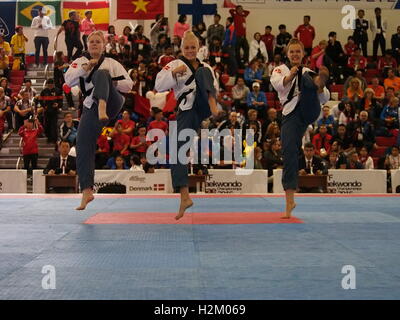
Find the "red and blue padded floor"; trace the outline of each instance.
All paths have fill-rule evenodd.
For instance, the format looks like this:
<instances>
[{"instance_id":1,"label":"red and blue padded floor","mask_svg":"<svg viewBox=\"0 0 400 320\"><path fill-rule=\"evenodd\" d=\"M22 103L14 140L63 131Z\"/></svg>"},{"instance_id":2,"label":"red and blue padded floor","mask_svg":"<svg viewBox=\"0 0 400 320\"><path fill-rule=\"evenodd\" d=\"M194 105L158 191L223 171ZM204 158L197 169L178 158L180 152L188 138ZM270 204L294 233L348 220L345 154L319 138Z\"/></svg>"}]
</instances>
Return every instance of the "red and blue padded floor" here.
<instances>
[{"instance_id":1,"label":"red and blue padded floor","mask_svg":"<svg viewBox=\"0 0 400 320\"><path fill-rule=\"evenodd\" d=\"M193 196L195 204L178 224L173 218L180 199L174 195L156 196L98 195L83 213L73 210L79 203L79 195L0 195L0 299L187 299L400 299L400 197L396 195L374 196L328 196L306 195L297 197L297 207L294 212L295 218L289 221L280 219L285 199L281 195L223 196ZM356 270L356 290L343 290L342 285L342 267L351 264ZM48 290L42 289L42 268L49 265L55 268L56 289Z\"/></svg>"}]
</instances>

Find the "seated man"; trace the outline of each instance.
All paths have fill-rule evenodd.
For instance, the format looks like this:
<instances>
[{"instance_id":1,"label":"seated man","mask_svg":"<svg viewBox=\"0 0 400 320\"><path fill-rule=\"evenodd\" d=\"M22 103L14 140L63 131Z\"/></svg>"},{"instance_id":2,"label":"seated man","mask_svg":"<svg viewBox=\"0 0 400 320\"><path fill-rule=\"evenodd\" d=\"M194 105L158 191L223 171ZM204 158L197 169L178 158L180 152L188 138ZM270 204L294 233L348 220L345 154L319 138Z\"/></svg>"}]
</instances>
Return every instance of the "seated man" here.
<instances>
[{"instance_id":1,"label":"seated man","mask_svg":"<svg viewBox=\"0 0 400 320\"><path fill-rule=\"evenodd\" d=\"M325 167L321 158L315 155L315 146L311 143L306 143L304 147L304 154L299 159L299 175L320 175L327 174L327 170ZM299 192L314 193L323 193L322 187L310 188L306 188L302 187Z\"/></svg>"},{"instance_id":2,"label":"seated man","mask_svg":"<svg viewBox=\"0 0 400 320\"><path fill-rule=\"evenodd\" d=\"M58 147L59 155L51 158L50 158L46 167L43 171L44 174L53 175L57 174L66 175L76 175L76 157L69 156L70 148L70 143L66 140L61 140ZM56 188L52 188L51 192L56 193L66 193L75 192L73 187L57 187Z\"/></svg>"},{"instance_id":3,"label":"seated man","mask_svg":"<svg viewBox=\"0 0 400 320\"><path fill-rule=\"evenodd\" d=\"M263 119L266 119L267 101L264 91L260 91L260 85L258 82L254 82L252 86L253 91L247 94L247 107L250 109L256 109L258 112L258 116Z\"/></svg>"}]
</instances>

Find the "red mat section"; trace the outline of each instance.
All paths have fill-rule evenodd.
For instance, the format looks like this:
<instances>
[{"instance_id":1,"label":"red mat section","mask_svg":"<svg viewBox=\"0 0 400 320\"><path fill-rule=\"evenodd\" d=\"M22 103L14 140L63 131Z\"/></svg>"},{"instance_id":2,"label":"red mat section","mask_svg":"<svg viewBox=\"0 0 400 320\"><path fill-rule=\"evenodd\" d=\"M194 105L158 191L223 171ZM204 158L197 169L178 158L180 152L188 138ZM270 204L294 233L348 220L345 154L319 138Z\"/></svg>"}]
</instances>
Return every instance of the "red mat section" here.
<instances>
[{"instance_id":1,"label":"red mat section","mask_svg":"<svg viewBox=\"0 0 400 320\"><path fill-rule=\"evenodd\" d=\"M290 219L281 219L283 212L240 212L206 213L187 213L184 217L177 221L175 219L176 213L162 213L140 212L134 212L130 213L99 213L91 217L84 222L86 224L264 224L287 223L303 223L302 220L294 216Z\"/></svg>"}]
</instances>

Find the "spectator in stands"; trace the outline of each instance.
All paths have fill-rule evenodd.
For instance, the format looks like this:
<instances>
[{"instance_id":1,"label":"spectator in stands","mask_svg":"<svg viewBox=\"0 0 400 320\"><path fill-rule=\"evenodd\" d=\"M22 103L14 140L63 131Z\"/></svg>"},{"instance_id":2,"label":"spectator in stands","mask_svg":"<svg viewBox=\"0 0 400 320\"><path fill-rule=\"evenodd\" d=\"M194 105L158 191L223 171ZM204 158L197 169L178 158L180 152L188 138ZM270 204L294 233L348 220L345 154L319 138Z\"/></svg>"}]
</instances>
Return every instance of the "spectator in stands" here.
<instances>
[{"instance_id":1,"label":"spectator in stands","mask_svg":"<svg viewBox=\"0 0 400 320\"><path fill-rule=\"evenodd\" d=\"M270 141L270 148L266 151L264 152L263 157L265 160L266 168L268 171L268 192L272 192L273 180L273 170L278 169L282 169L283 167L283 162L281 146L281 141L278 139L274 139Z\"/></svg>"},{"instance_id":2,"label":"spectator in stands","mask_svg":"<svg viewBox=\"0 0 400 320\"><path fill-rule=\"evenodd\" d=\"M225 29L223 25L220 24L221 17L219 14L215 14L214 17L214 23L209 26L207 32L207 41L209 45L211 43L213 38L216 37L221 41L221 44L223 42L224 38Z\"/></svg>"},{"instance_id":3,"label":"spectator in stands","mask_svg":"<svg viewBox=\"0 0 400 320\"><path fill-rule=\"evenodd\" d=\"M355 108L355 104L350 100L345 100L344 103L344 109L342 113L340 114L338 123L341 124L348 126L354 122L357 118L357 116Z\"/></svg>"},{"instance_id":4,"label":"spectator in stands","mask_svg":"<svg viewBox=\"0 0 400 320\"><path fill-rule=\"evenodd\" d=\"M244 54L243 58L244 62L249 62L249 46L248 42L246 38L246 18L250 13L250 11L244 10L242 6L238 4L235 9L230 9L229 12L234 20L234 24L236 32L237 39L236 50L236 58L238 62L238 65L241 65L241 55L240 50L243 49Z\"/></svg>"},{"instance_id":5,"label":"spectator in stands","mask_svg":"<svg viewBox=\"0 0 400 320\"><path fill-rule=\"evenodd\" d=\"M0 149L1 151L3 141L4 127L5 122L7 115L7 114L11 112L11 99L7 96L5 94L4 90L1 86L0 89Z\"/></svg>"},{"instance_id":6,"label":"spectator in stands","mask_svg":"<svg viewBox=\"0 0 400 320\"><path fill-rule=\"evenodd\" d=\"M341 169L345 169L346 167L347 162L347 158L344 152L343 153L342 142L339 140L333 140L330 151L330 156L333 152L334 153L336 154L335 165L337 167L330 167L332 168ZM329 162L332 163L332 161L331 156Z\"/></svg>"},{"instance_id":7,"label":"spectator in stands","mask_svg":"<svg viewBox=\"0 0 400 320\"><path fill-rule=\"evenodd\" d=\"M229 75L232 76L236 76L238 66L236 54L238 53L236 52L237 36L235 26L233 22L234 20L232 17L228 17L226 21L226 30L224 35L223 44L222 42L223 52L227 55L228 55L226 63L228 64L229 68Z\"/></svg>"},{"instance_id":8,"label":"spectator in stands","mask_svg":"<svg viewBox=\"0 0 400 320\"><path fill-rule=\"evenodd\" d=\"M281 134L279 125L275 122L271 122L268 126L266 130L264 139L267 140L280 139L280 134Z\"/></svg>"},{"instance_id":9,"label":"spectator in stands","mask_svg":"<svg viewBox=\"0 0 400 320\"><path fill-rule=\"evenodd\" d=\"M175 23L173 31L173 36L177 36L181 39L182 39L185 32L190 29L190 28L189 24L186 23L187 19L187 16L185 15L180 15L177 22Z\"/></svg>"},{"instance_id":10,"label":"spectator in stands","mask_svg":"<svg viewBox=\"0 0 400 320\"><path fill-rule=\"evenodd\" d=\"M271 32L272 31L272 27L268 25L268 26L265 27L265 33L262 35L261 39L264 43L266 47L269 60L271 60L274 55L274 51L275 37Z\"/></svg>"},{"instance_id":11,"label":"spectator in stands","mask_svg":"<svg viewBox=\"0 0 400 320\"><path fill-rule=\"evenodd\" d=\"M346 97L351 101L355 103L358 103L361 99L363 96L363 89L361 88L361 84L359 80L355 78L351 79L353 80L350 80L349 86L346 92Z\"/></svg>"},{"instance_id":12,"label":"spectator in stands","mask_svg":"<svg viewBox=\"0 0 400 320\"><path fill-rule=\"evenodd\" d=\"M327 133L331 135L333 134L334 124L334 119L332 115L330 114L330 110L329 106L324 106L322 109L322 116L317 122L318 127L322 126L320 125L325 125L327 130Z\"/></svg>"},{"instance_id":13,"label":"spectator in stands","mask_svg":"<svg viewBox=\"0 0 400 320\"><path fill-rule=\"evenodd\" d=\"M105 166L109 157L110 151L110 145L108 141L108 136L104 134L100 134L97 140L96 146L95 163L95 168L98 169L103 169Z\"/></svg>"},{"instance_id":14,"label":"spectator in stands","mask_svg":"<svg viewBox=\"0 0 400 320\"><path fill-rule=\"evenodd\" d=\"M267 63L269 58L265 44L261 39L261 35L258 31L254 34L254 38L251 42L250 45L249 58L251 62L254 58L261 59L262 59L263 62Z\"/></svg>"},{"instance_id":15,"label":"spectator in stands","mask_svg":"<svg viewBox=\"0 0 400 320\"><path fill-rule=\"evenodd\" d=\"M258 82L260 85L262 82L262 71L259 67L259 64L256 58L250 62L249 66L245 69L244 77L246 84L251 89L254 82Z\"/></svg>"},{"instance_id":16,"label":"spectator in stands","mask_svg":"<svg viewBox=\"0 0 400 320\"><path fill-rule=\"evenodd\" d=\"M29 93L29 98L30 100L34 99L37 95L37 91L32 87L32 82L30 79L26 79L24 83L24 85L19 92L17 97L18 99L22 99L22 93L26 91L27 92Z\"/></svg>"},{"instance_id":17,"label":"spectator in stands","mask_svg":"<svg viewBox=\"0 0 400 320\"><path fill-rule=\"evenodd\" d=\"M132 153L138 155L139 157L141 156L145 156L148 147L150 146L151 142L146 140L146 137L147 131L145 126L142 126L138 128L138 135L132 138L129 149L130 148L132 152Z\"/></svg>"},{"instance_id":18,"label":"spectator in stands","mask_svg":"<svg viewBox=\"0 0 400 320\"><path fill-rule=\"evenodd\" d=\"M180 51L182 38L177 35L175 35L172 40L172 45L174 50L174 54L177 58L181 53L181 49Z\"/></svg>"},{"instance_id":19,"label":"spectator in stands","mask_svg":"<svg viewBox=\"0 0 400 320\"><path fill-rule=\"evenodd\" d=\"M375 76L376 77L373 77L371 81L371 85L368 85L368 88L370 88L374 91L374 95L377 100L381 102L382 102L385 97L385 88L379 84L379 78Z\"/></svg>"},{"instance_id":20,"label":"spectator in stands","mask_svg":"<svg viewBox=\"0 0 400 320\"><path fill-rule=\"evenodd\" d=\"M158 62L160 68L164 68L168 63L176 59L176 58L173 54L173 50L172 46L167 46L165 49L165 50L164 54L160 55Z\"/></svg>"},{"instance_id":21,"label":"spectator in stands","mask_svg":"<svg viewBox=\"0 0 400 320\"><path fill-rule=\"evenodd\" d=\"M3 77L1 78L0 79L0 88L3 88L5 95L11 99L10 102L11 100L11 112L6 113L6 117L8 125L8 131L12 131L14 127L13 124L13 120L14 104L14 100L10 98L12 97L12 91L8 86L8 79L4 77Z\"/></svg>"},{"instance_id":22,"label":"spectator in stands","mask_svg":"<svg viewBox=\"0 0 400 320\"><path fill-rule=\"evenodd\" d=\"M240 129L241 127L241 126L238 120L238 113L236 112L231 112L228 119L221 122L217 128L219 132L220 132L225 129L228 129L233 126L235 130L236 129Z\"/></svg>"},{"instance_id":23,"label":"spectator in stands","mask_svg":"<svg viewBox=\"0 0 400 320\"><path fill-rule=\"evenodd\" d=\"M359 160L358 153L355 151L353 151L349 154L347 163L346 168L347 169L364 169L363 165Z\"/></svg>"},{"instance_id":24,"label":"spectator in stands","mask_svg":"<svg viewBox=\"0 0 400 320\"><path fill-rule=\"evenodd\" d=\"M113 161L111 166L110 169L113 170L128 170L129 168L129 166L127 165L125 160L123 156L122 155L118 155L114 157L114 161Z\"/></svg>"},{"instance_id":25,"label":"spectator in stands","mask_svg":"<svg viewBox=\"0 0 400 320\"><path fill-rule=\"evenodd\" d=\"M57 33L55 41L56 46L59 34L64 31L65 33L65 43L67 48L67 52L68 60L70 63L81 56L83 48L80 37L79 13L75 11L70 11L68 15L69 19L65 20L62 24ZM74 47L77 49L73 56Z\"/></svg>"},{"instance_id":26,"label":"spectator in stands","mask_svg":"<svg viewBox=\"0 0 400 320\"><path fill-rule=\"evenodd\" d=\"M374 169L374 162L371 156L369 156L368 149L368 148L364 146L360 148L359 155L359 160L363 166L363 168L369 170Z\"/></svg>"},{"instance_id":27,"label":"spectator in stands","mask_svg":"<svg viewBox=\"0 0 400 320\"><path fill-rule=\"evenodd\" d=\"M96 30L96 27L94 22L92 19L92 14L93 14L91 10L87 10L84 14L85 14L85 18L81 20L81 32L83 32L82 41L83 41L84 49L86 52L88 50L87 43L88 36L94 31Z\"/></svg>"},{"instance_id":28,"label":"spectator in stands","mask_svg":"<svg viewBox=\"0 0 400 320\"><path fill-rule=\"evenodd\" d=\"M79 121L73 119L73 116L71 112L66 112L64 115L64 120L61 124L59 128L59 136L62 141L67 141L71 144L69 145L74 145L76 140L79 123Z\"/></svg>"},{"instance_id":29,"label":"spectator in stands","mask_svg":"<svg viewBox=\"0 0 400 320\"><path fill-rule=\"evenodd\" d=\"M128 134L123 133L123 127L121 123L120 122L116 122L114 127L110 135L113 141L113 152L118 151L120 155L126 158L129 157L129 146L131 140Z\"/></svg>"},{"instance_id":30,"label":"spectator in stands","mask_svg":"<svg viewBox=\"0 0 400 320\"><path fill-rule=\"evenodd\" d=\"M122 113L122 119L118 120L118 124L119 122L122 126L122 132L130 137L132 137L134 133L134 130L136 126L136 124L135 122L131 120L131 114L129 110L124 110Z\"/></svg>"},{"instance_id":31,"label":"spectator in stands","mask_svg":"<svg viewBox=\"0 0 400 320\"><path fill-rule=\"evenodd\" d=\"M4 77L8 79L9 79L9 72L10 72L9 68L9 64L10 64L8 55L6 55L5 50L2 48L0 48L0 76Z\"/></svg>"},{"instance_id":32,"label":"spectator in stands","mask_svg":"<svg viewBox=\"0 0 400 320\"><path fill-rule=\"evenodd\" d=\"M386 48L386 43L385 36L387 29L387 23L386 19L383 19L381 15L381 10L378 6L374 11L375 13L375 17L371 20L370 27L372 32L373 42L373 58L376 62L377 58L377 54L379 46L380 46L382 54L382 56L384 55Z\"/></svg>"},{"instance_id":33,"label":"spectator in stands","mask_svg":"<svg viewBox=\"0 0 400 320\"><path fill-rule=\"evenodd\" d=\"M247 96L247 107L250 109L256 109L260 118L264 119L266 118L267 102L267 101L265 93L266 92L260 91L260 83L258 82L254 82L252 86L252 90Z\"/></svg>"},{"instance_id":34,"label":"spectator in stands","mask_svg":"<svg viewBox=\"0 0 400 320\"><path fill-rule=\"evenodd\" d=\"M399 146L393 146L389 155L386 156L384 165L386 170L395 170L400 169L400 161Z\"/></svg>"},{"instance_id":35,"label":"spectator in stands","mask_svg":"<svg viewBox=\"0 0 400 320\"><path fill-rule=\"evenodd\" d=\"M349 76L344 83L343 87L344 91L344 94L345 96L350 85L350 82L354 79L358 79L360 82L360 87L363 92L367 86L367 82L365 78L363 76L363 70L357 70L354 76Z\"/></svg>"},{"instance_id":36,"label":"spectator in stands","mask_svg":"<svg viewBox=\"0 0 400 320\"><path fill-rule=\"evenodd\" d=\"M74 102L73 101L71 92L67 92L63 90L63 86L65 82L64 76L64 72L69 68L69 64L65 63L64 59L64 55L62 51L57 51L55 56L54 67L54 83L55 87L63 91L67 100L68 104L70 110L75 110Z\"/></svg>"},{"instance_id":37,"label":"spectator in stands","mask_svg":"<svg viewBox=\"0 0 400 320\"><path fill-rule=\"evenodd\" d=\"M324 65L324 61L325 51L328 44L326 40L320 40L319 45L313 48L310 57L310 69L317 71L318 70L320 66Z\"/></svg>"},{"instance_id":38,"label":"spectator in stands","mask_svg":"<svg viewBox=\"0 0 400 320\"><path fill-rule=\"evenodd\" d=\"M400 65L400 26L398 26L397 29L397 33L393 34L391 38L391 44L393 56L396 58L398 65Z\"/></svg>"},{"instance_id":39,"label":"spectator in stands","mask_svg":"<svg viewBox=\"0 0 400 320\"><path fill-rule=\"evenodd\" d=\"M140 158L138 155L135 154L131 156L130 163L131 164L130 171L139 171L144 172L143 167L141 163Z\"/></svg>"},{"instance_id":40,"label":"spectator in stands","mask_svg":"<svg viewBox=\"0 0 400 320\"><path fill-rule=\"evenodd\" d=\"M348 58L347 67L350 68L355 71L360 70L365 70L367 66L367 59L363 56L361 54L361 49L356 47L352 56Z\"/></svg>"},{"instance_id":41,"label":"spectator in stands","mask_svg":"<svg viewBox=\"0 0 400 320\"><path fill-rule=\"evenodd\" d=\"M238 77L236 85L232 88L232 97L234 101L234 106L235 110L246 110L247 108L247 96L250 92L249 88L245 85L244 79L242 77Z\"/></svg>"},{"instance_id":42,"label":"spectator in stands","mask_svg":"<svg viewBox=\"0 0 400 320\"><path fill-rule=\"evenodd\" d=\"M332 137L327 131L327 127L325 124L321 124L318 129L318 133L313 136L312 143L315 148L315 154L323 158L326 157L329 152L331 147L330 142L332 138Z\"/></svg>"},{"instance_id":43,"label":"spectator in stands","mask_svg":"<svg viewBox=\"0 0 400 320\"><path fill-rule=\"evenodd\" d=\"M258 146L259 144L260 146L262 135L262 127L261 122L257 120L258 114L257 110L253 109L249 109L247 113L248 118L245 120L242 126L243 131L242 136L242 138L246 138L246 130L250 129L251 124L254 124L255 128L254 137L254 142L256 142Z\"/></svg>"},{"instance_id":44,"label":"spectator in stands","mask_svg":"<svg viewBox=\"0 0 400 320\"><path fill-rule=\"evenodd\" d=\"M392 50L389 49L385 51L385 55L380 58L378 62L378 67L377 65L378 71L384 76L382 77L386 78L388 74L388 69L390 68L394 70L397 68L397 62L395 58L393 58L392 54Z\"/></svg>"},{"instance_id":45,"label":"spectator in stands","mask_svg":"<svg viewBox=\"0 0 400 320\"><path fill-rule=\"evenodd\" d=\"M395 89L392 87L387 87L385 92L385 96L383 100L382 105L384 106L390 103L391 99L394 97L396 97Z\"/></svg>"},{"instance_id":46,"label":"spectator in stands","mask_svg":"<svg viewBox=\"0 0 400 320\"><path fill-rule=\"evenodd\" d=\"M109 25L108 28L106 36L105 34L105 38L106 40L109 36L113 36L111 37L116 40L118 39L118 37L115 30L115 26L113 25Z\"/></svg>"},{"instance_id":47,"label":"spectator in stands","mask_svg":"<svg viewBox=\"0 0 400 320\"><path fill-rule=\"evenodd\" d=\"M14 58L15 59L19 58L21 60L21 64L25 67L25 52L26 54L25 47L25 42L28 42L28 38L24 35L22 26L16 26L16 30L15 28L16 33L12 36L10 44L12 50L12 54Z\"/></svg>"},{"instance_id":48,"label":"spectator in stands","mask_svg":"<svg viewBox=\"0 0 400 320\"><path fill-rule=\"evenodd\" d=\"M278 54L282 57L282 59L286 56L286 52L285 50L287 45L291 39L292 37L286 30L286 25L282 24L280 25L279 26L279 33L276 38L275 50L274 53L275 55Z\"/></svg>"},{"instance_id":49,"label":"spectator in stands","mask_svg":"<svg viewBox=\"0 0 400 320\"><path fill-rule=\"evenodd\" d=\"M362 48L363 54L366 58L368 56L367 53L368 32L369 26L369 21L366 19L364 19L365 13L364 9L359 9L358 12L358 17L355 21L355 28L353 34L354 40L358 47Z\"/></svg>"},{"instance_id":50,"label":"spectator in stands","mask_svg":"<svg viewBox=\"0 0 400 320\"><path fill-rule=\"evenodd\" d=\"M19 130L22 125L24 124L24 120L26 120L32 117L36 114L38 110L36 110L36 104L31 100L29 100L29 93L27 92L23 92L22 95L22 99L18 100L14 108L15 116L16 130Z\"/></svg>"},{"instance_id":51,"label":"spectator in stands","mask_svg":"<svg viewBox=\"0 0 400 320\"><path fill-rule=\"evenodd\" d=\"M166 121L162 120L163 116L162 110L158 108L154 108L152 109L154 112L154 116L155 120L151 121L149 124L147 129L151 138L151 141L157 141L157 137L150 131L153 129L158 129L162 130L166 135L168 131L168 124Z\"/></svg>"},{"instance_id":52,"label":"spectator in stands","mask_svg":"<svg viewBox=\"0 0 400 320\"><path fill-rule=\"evenodd\" d=\"M340 123L337 129L337 133L331 138L332 143L331 150L333 147L333 145L335 141L341 142L340 143L340 145L343 150L344 153L347 154L354 149L352 138L350 136L347 132L346 125ZM332 149L339 152L340 155L340 153L339 149Z\"/></svg>"},{"instance_id":53,"label":"spectator in stands","mask_svg":"<svg viewBox=\"0 0 400 320\"><path fill-rule=\"evenodd\" d=\"M312 44L315 37L315 28L311 25L310 24L310 19L311 19L309 15L305 15L303 19L303 24L298 26L296 30L294 32L294 37L299 39L303 44L305 49L306 56L310 56L311 54L312 48Z\"/></svg>"},{"instance_id":54,"label":"spectator in stands","mask_svg":"<svg viewBox=\"0 0 400 320\"><path fill-rule=\"evenodd\" d=\"M356 107L358 113L363 110L367 112L370 115L371 119L378 118L379 118L380 114L382 110L382 106L381 105L375 97L375 93L373 89L369 88L364 89L364 93L363 97L360 101Z\"/></svg>"},{"instance_id":55,"label":"spectator in stands","mask_svg":"<svg viewBox=\"0 0 400 320\"><path fill-rule=\"evenodd\" d=\"M11 47L9 43L10 42L5 41L2 33L0 33L0 49L3 49L3 52L5 56L7 56L11 55Z\"/></svg>"},{"instance_id":56,"label":"spectator in stands","mask_svg":"<svg viewBox=\"0 0 400 320\"><path fill-rule=\"evenodd\" d=\"M388 130L393 129L398 129L399 127L399 98L395 97L392 97L388 105L385 106L381 114L381 120L384 121L385 125Z\"/></svg>"},{"instance_id":57,"label":"spectator in stands","mask_svg":"<svg viewBox=\"0 0 400 320\"><path fill-rule=\"evenodd\" d=\"M135 34L131 35L130 41L132 45L132 51L137 55L141 55L146 58L144 59L148 61L151 54L151 48L150 41L147 37L143 35L144 30L143 26L139 25L138 25L135 30Z\"/></svg>"},{"instance_id":58,"label":"spectator in stands","mask_svg":"<svg viewBox=\"0 0 400 320\"><path fill-rule=\"evenodd\" d=\"M58 145L59 155L54 157L50 158L47 164L45 169L43 170L43 174L50 174L48 175L61 174L76 175L76 158L69 155L71 144L66 140L61 140Z\"/></svg>"},{"instance_id":59,"label":"spectator in stands","mask_svg":"<svg viewBox=\"0 0 400 320\"><path fill-rule=\"evenodd\" d=\"M376 148L375 141L375 131L374 126L368 119L368 111L361 111L359 115L359 119L352 123L352 128L350 129L353 133L353 137L354 145L358 148L365 146L370 150L375 146Z\"/></svg>"},{"instance_id":60,"label":"spectator in stands","mask_svg":"<svg viewBox=\"0 0 400 320\"><path fill-rule=\"evenodd\" d=\"M165 36L168 44L170 44L169 33L168 18L163 16L165 15L163 14L157 14L155 20L157 21L151 24L150 37L152 48L156 48L157 39L161 39L160 38L161 35ZM131 33L131 30L125 34L128 35Z\"/></svg>"},{"instance_id":61,"label":"spectator in stands","mask_svg":"<svg viewBox=\"0 0 400 320\"><path fill-rule=\"evenodd\" d=\"M157 55L163 55L167 47L171 46L172 50L172 56L173 54L173 48L170 44L168 40L168 38L166 34L160 34L158 38L158 42L155 45L155 49L152 51L157 53Z\"/></svg>"},{"instance_id":62,"label":"spectator in stands","mask_svg":"<svg viewBox=\"0 0 400 320\"><path fill-rule=\"evenodd\" d=\"M31 175L33 170L37 169L38 151L37 137L43 132L43 128L39 121L32 119L28 119L24 124L24 125L19 128L18 133L22 138L23 142L23 148L22 152L24 161L24 169L28 170L28 174Z\"/></svg>"},{"instance_id":63,"label":"spectator in stands","mask_svg":"<svg viewBox=\"0 0 400 320\"><path fill-rule=\"evenodd\" d=\"M58 115L59 111L62 107L63 100L63 96L61 90L55 87L53 78L46 81L46 88L41 92L40 97L42 105L45 111L44 113L45 121L45 135L46 133L48 143L56 143L57 139Z\"/></svg>"},{"instance_id":64,"label":"spectator in stands","mask_svg":"<svg viewBox=\"0 0 400 320\"><path fill-rule=\"evenodd\" d=\"M304 153L299 159L299 175L319 175L326 174L327 171L321 158L315 155L315 149L313 143L307 143L304 147ZM319 188L306 188L302 187L299 192L310 192L317 193L324 192Z\"/></svg>"},{"instance_id":65,"label":"spectator in stands","mask_svg":"<svg viewBox=\"0 0 400 320\"><path fill-rule=\"evenodd\" d=\"M338 66L343 67L347 64L347 57L344 52L341 43L337 39L337 33L333 31L330 31L328 35L329 40L325 51L326 55L330 58L333 63Z\"/></svg>"},{"instance_id":66,"label":"spectator in stands","mask_svg":"<svg viewBox=\"0 0 400 320\"><path fill-rule=\"evenodd\" d=\"M347 41L347 42L344 46L344 50L345 54L348 58L352 56L357 47L358 49L359 47L355 42L353 36L348 36ZM361 56L361 53L360 54Z\"/></svg>"},{"instance_id":67,"label":"spectator in stands","mask_svg":"<svg viewBox=\"0 0 400 320\"><path fill-rule=\"evenodd\" d=\"M48 44L49 46L48 30L53 28L51 20L49 16L45 15L47 10L45 7L38 7L38 15L32 19L31 28L35 30L34 36L35 52L35 67L39 66L40 58L40 50L42 46L44 59L43 64L47 66L48 58Z\"/></svg>"},{"instance_id":68,"label":"spectator in stands","mask_svg":"<svg viewBox=\"0 0 400 320\"><path fill-rule=\"evenodd\" d=\"M397 77L395 76L393 68L389 68L387 69L388 73L388 77L384 80L384 86L386 91L388 87L393 87L395 92L399 91L400 89L400 77Z\"/></svg>"}]
</instances>

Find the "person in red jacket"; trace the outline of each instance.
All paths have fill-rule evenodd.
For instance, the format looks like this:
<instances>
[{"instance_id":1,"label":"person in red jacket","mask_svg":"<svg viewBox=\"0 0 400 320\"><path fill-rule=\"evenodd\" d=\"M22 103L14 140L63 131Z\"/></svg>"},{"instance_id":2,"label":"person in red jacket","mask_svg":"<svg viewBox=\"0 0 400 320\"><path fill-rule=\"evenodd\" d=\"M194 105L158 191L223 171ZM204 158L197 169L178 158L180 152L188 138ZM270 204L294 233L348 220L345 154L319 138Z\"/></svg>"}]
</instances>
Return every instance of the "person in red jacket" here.
<instances>
[{"instance_id":1,"label":"person in red jacket","mask_svg":"<svg viewBox=\"0 0 400 320\"><path fill-rule=\"evenodd\" d=\"M307 57L311 55L313 41L315 37L315 30L313 26L309 24L310 20L310 17L311 16L307 15L303 17L304 24L298 26L296 30L294 32L294 37L297 38L303 43Z\"/></svg>"},{"instance_id":2,"label":"person in red jacket","mask_svg":"<svg viewBox=\"0 0 400 320\"><path fill-rule=\"evenodd\" d=\"M348 59L348 62L347 67L353 69L354 71L361 70L365 70L367 66L367 59L363 56L361 54L361 48L359 48L357 47L354 51L353 55Z\"/></svg>"},{"instance_id":3,"label":"person in red jacket","mask_svg":"<svg viewBox=\"0 0 400 320\"><path fill-rule=\"evenodd\" d=\"M157 137L155 137L152 135L151 130L154 129L158 129L163 130L166 135L168 130L168 123L162 120L163 115L162 110L158 108L154 108L153 110L155 119L148 125L148 132L150 133L150 137L152 138L154 137L154 140L152 139L151 138L152 142L156 142L157 141Z\"/></svg>"},{"instance_id":4,"label":"person in red jacket","mask_svg":"<svg viewBox=\"0 0 400 320\"><path fill-rule=\"evenodd\" d=\"M274 49L275 36L271 34L272 28L272 27L268 25L268 26L265 27L265 33L266 34L262 35L261 39L265 44L267 51L269 59L272 60Z\"/></svg>"},{"instance_id":5,"label":"person in red jacket","mask_svg":"<svg viewBox=\"0 0 400 320\"><path fill-rule=\"evenodd\" d=\"M248 42L246 38L246 17L251 13L248 11L243 9L243 7L239 5L234 9L230 9L229 11L231 15L234 20L234 24L236 33L237 40L236 45L236 57L240 66L241 59L240 52L241 47L244 52L243 58L244 62L248 62L249 58L249 46Z\"/></svg>"},{"instance_id":6,"label":"person in red jacket","mask_svg":"<svg viewBox=\"0 0 400 320\"><path fill-rule=\"evenodd\" d=\"M332 136L331 135L327 133L327 127L324 123L319 126L319 133L313 136L312 143L314 145L315 149L315 154L324 158L325 157L329 154L331 146L330 142L332 138Z\"/></svg>"},{"instance_id":7,"label":"person in red jacket","mask_svg":"<svg viewBox=\"0 0 400 320\"><path fill-rule=\"evenodd\" d=\"M24 125L19 128L18 134L22 137L23 141L23 149L24 169L28 170L28 174L31 175L33 170L37 169L38 151L37 137L43 132L43 128L38 119L34 120L33 119L29 119L25 121Z\"/></svg>"},{"instance_id":8,"label":"person in red jacket","mask_svg":"<svg viewBox=\"0 0 400 320\"><path fill-rule=\"evenodd\" d=\"M97 148L95 158L95 168L98 169L103 169L106 164L110 154L110 145L108 141L108 136L103 134L100 134L97 140Z\"/></svg>"}]
</instances>

